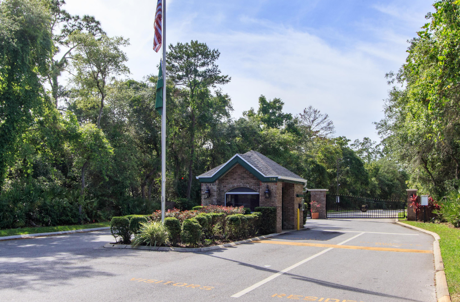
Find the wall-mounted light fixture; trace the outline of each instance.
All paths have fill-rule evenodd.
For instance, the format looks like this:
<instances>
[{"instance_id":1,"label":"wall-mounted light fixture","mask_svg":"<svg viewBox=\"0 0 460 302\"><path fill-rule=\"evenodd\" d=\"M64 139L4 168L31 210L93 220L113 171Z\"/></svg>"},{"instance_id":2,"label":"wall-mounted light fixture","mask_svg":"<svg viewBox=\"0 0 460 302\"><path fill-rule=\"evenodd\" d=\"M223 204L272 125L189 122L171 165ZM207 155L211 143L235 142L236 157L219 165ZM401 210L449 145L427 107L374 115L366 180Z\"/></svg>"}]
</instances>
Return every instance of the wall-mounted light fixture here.
<instances>
[{"instance_id":1,"label":"wall-mounted light fixture","mask_svg":"<svg viewBox=\"0 0 460 302\"><path fill-rule=\"evenodd\" d=\"M267 187L264 193L266 199L267 197L267 199L270 198L271 193L269 189L268 184Z\"/></svg>"},{"instance_id":2,"label":"wall-mounted light fixture","mask_svg":"<svg viewBox=\"0 0 460 302\"><path fill-rule=\"evenodd\" d=\"M211 193L209 188L208 186L204 194L204 198L206 199L210 197Z\"/></svg>"}]
</instances>

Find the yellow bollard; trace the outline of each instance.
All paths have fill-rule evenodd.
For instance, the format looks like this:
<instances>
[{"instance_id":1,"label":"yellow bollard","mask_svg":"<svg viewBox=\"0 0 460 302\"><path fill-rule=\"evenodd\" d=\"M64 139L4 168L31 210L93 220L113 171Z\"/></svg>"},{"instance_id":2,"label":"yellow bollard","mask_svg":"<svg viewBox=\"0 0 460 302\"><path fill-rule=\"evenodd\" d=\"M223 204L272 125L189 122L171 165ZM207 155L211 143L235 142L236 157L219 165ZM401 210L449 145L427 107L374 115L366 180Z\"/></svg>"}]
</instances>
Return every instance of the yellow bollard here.
<instances>
[{"instance_id":1,"label":"yellow bollard","mask_svg":"<svg viewBox=\"0 0 460 302\"><path fill-rule=\"evenodd\" d=\"M298 213L297 218L298 221L297 230L300 230L300 210L298 207L297 215Z\"/></svg>"}]
</instances>

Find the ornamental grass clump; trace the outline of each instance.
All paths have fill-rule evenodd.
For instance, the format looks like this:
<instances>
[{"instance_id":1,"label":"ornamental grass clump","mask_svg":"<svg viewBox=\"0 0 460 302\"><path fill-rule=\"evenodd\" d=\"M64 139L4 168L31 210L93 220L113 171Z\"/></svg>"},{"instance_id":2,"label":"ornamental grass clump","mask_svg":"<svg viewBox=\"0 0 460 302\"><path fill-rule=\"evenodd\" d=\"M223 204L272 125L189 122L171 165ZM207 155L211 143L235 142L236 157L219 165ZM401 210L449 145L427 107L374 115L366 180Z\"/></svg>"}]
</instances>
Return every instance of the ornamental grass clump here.
<instances>
[{"instance_id":1,"label":"ornamental grass clump","mask_svg":"<svg viewBox=\"0 0 460 302\"><path fill-rule=\"evenodd\" d=\"M142 223L139 232L135 236L134 240L132 242L132 246L135 247L142 245L153 246L159 246L166 245L169 241L169 234L166 227L160 222L148 222L146 223Z\"/></svg>"}]
</instances>

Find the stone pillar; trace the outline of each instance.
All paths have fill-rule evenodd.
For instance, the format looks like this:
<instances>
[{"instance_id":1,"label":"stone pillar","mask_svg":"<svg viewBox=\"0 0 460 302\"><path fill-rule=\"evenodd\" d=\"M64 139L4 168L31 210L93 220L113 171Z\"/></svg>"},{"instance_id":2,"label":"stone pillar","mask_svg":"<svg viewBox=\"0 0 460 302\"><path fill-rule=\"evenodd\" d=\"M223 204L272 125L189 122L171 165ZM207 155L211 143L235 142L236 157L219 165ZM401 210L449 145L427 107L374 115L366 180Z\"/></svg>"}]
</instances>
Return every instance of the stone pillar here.
<instances>
[{"instance_id":1,"label":"stone pillar","mask_svg":"<svg viewBox=\"0 0 460 302\"><path fill-rule=\"evenodd\" d=\"M308 189L308 190L311 194L311 201L316 201L320 205L319 210L319 219L327 219L326 206L326 194L328 191L328 189Z\"/></svg>"},{"instance_id":2,"label":"stone pillar","mask_svg":"<svg viewBox=\"0 0 460 302\"><path fill-rule=\"evenodd\" d=\"M416 221L416 214L413 209L414 208L410 207L411 202L411 198L413 195L417 195L417 189L408 189L406 190L407 194L407 220L412 221Z\"/></svg>"}]
</instances>

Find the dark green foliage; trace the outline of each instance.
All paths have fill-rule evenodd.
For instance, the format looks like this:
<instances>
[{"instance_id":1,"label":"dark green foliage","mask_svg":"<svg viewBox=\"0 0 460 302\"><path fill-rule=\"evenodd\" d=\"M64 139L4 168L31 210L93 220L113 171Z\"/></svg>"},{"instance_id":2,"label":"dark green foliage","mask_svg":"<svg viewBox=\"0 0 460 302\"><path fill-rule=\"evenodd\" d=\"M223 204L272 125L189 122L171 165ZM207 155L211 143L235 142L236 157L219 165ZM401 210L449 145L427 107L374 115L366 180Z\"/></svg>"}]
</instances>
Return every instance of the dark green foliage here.
<instances>
[{"instance_id":1,"label":"dark green foliage","mask_svg":"<svg viewBox=\"0 0 460 302\"><path fill-rule=\"evenodd\" d=\"M226 232L229 239L237 239L239 236L242 225L240 214L237 214L233 215L229 215L225 218L226 222Z\"/></svg>"},{"instance_id":2,"label":"dark green foliage","mask_svg":"<svg viewBox=\"0 0 460 302\"><path fill-rule=\"evenodd\" d=\"M256 207L255 209L256 211L261 213L262 215L260 221L260 234L264 235L267 234L275 233L276 231L277 214L277 210L276 207Z\"/></svg>"},{"instance_id":3,"label":"dark green foliage","mask_svg":"<svg viewBox=\"0 0 460 302\"><path fill-rule=\"evenodd\" d=\"M308 204L306 203L304 203L303 218L303 224L305 225L307 221L307 217L309 210Z\"/></svg>"},{"instance_id":4,"label":"dark green foliage","mask_svg":"<svg viewBox=\"0 0 460 302\"><path fill-rule=\"evenodd\" d=\"M208 218L205 214L201 214L194 217L198 222L201 225L203 233L206 236L208 236L210 232L210 226L208 222Z\"/></svg>"},{"instance_id":5,"label":"dark green foliage","mask_svg":"<svg viewBox=\"0 0 460 302\"><path fill-rule=\"evenodd\" d=\"M144 223L148 222L148 216L142 215L129 215L129 217L127 217L130 221L129 228L131 233L136 235L141 227L141 224Z\"/></svg>"},{"instance_id":6,"label":"dark green foliage","mask_svg":"<svg viewBox=\"0 0 460 302\"><path fill-rule=\"evenodd\" d=\"M194 210L200 210L204 208L203 206L195 206L191 209Z\"/></svg>"},{"instance_id":7,"label":"dark green foliage","mask_svg":"<svg viewBox=\"0 0 460 302\"><path fill-rule=\"evenodd\" d=\"M251 214L251 209L249 208L244 208L244 213L242 214Z\"/></svg>"},{"instance_id":8,"label":"dark green foliage","mask_svg":"<svg viewBox=\"0 0 460 302\"><path fill-rule=\"evenodd\" d=\"M168 231L169 236L169 240L175 245L180 238L181 230L181 225L179 219L178 219L174 217L166 217L164 220L164 224L166 228Z\"/></svg>"},{"instance_id":9,"label":"dark green foliage","mask_svg":"<svg viewBox=\"0 0 460 302\"><path fill-rule=\"evenodd\" d=\"M196 207L196 203L192 200L190 200L186 198L180 198L174 201L176 205L174 206L177 208L181 210L181 211L190 210L194 209Z\"/></svg>"},{"instance_id":10,"label":"dark green foliage","mask_svg":"<svg viewBox=\"0 0 460 302\"><path fill-rule=\"evenodd\" d=\"M259 232L259 226L260 218L262 214L258 212L254 212L253 214L245 215L245 216L247 220L247 232L249 237L251 237L256 236Z\"/></svg>"},{"instance_id":11,"label":"dark green foliage","mask_svg":"<svg viewBox=\"0 0 460 302\"><path fill-rule=\"evenodd\" d=\"M110 224L111 232L115 239L122 238L121 242L124 244L129 244L131 241L131 234L132 234L130 230L130 220L126 217L113 217Z\"/></svg>"},{"instance_id":12,"label":"dark green foliage","mask_svg":"<svg viewBox=\"0 0 460 302\"><path fill-rule=\"evenodd\" d=\"M192 219L187 219L183 222L180 237L181 235L181 241L185 244L192 245L190 246L195 246L200 242L202 235L202 228L198 221L194 218L190 218Z\"/></svg>"}]
</instances>

